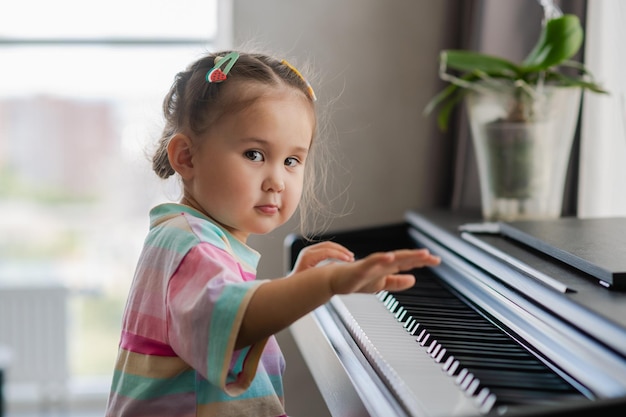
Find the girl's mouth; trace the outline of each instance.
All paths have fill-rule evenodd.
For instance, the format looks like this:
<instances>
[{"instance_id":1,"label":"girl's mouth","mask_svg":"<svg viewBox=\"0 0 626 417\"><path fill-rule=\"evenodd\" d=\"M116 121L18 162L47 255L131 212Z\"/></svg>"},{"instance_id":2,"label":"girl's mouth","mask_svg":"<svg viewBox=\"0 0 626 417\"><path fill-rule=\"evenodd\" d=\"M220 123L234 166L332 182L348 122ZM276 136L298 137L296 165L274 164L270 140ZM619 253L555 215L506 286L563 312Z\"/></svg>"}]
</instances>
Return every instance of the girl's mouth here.
<instances>
[{"instance_id":1,"label":"girl's mouth","mask_svg":"<svg viewBox=\"0 0 626 417\"><path fill-rule=\"evenodd\" d=\"M269 214L267 215L276 214L279 210L278 206L274 205L259 205L261 206L256 206L256 209L264 214Z\"/></svg>"}]
</instances>

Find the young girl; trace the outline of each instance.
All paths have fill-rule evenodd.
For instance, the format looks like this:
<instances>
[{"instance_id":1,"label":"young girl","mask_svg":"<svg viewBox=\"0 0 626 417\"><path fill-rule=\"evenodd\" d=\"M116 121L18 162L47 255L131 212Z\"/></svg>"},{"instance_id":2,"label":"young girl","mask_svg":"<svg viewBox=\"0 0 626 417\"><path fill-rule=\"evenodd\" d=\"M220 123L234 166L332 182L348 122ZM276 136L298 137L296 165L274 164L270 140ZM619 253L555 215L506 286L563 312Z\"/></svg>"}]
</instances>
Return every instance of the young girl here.
<instances>
[{"instance_id":1,"label":"young girl","mask_svg":"<svg viewBox=\"0 0 626 417\"><path fill-rule=\"evenodd\" d=\"M273 335L338 294L401 290L413 285L414 277L398 272L438 264L439 259L424 250L405 250L374 254L357 261L349 250L336 243L324 242L309 246L301 252L289 277L263 281L254 280L259 254L245 244L251 234L266 234L288 221L300 203L316 127L314 91L298 71L287 62L262 55L227 52L204 56L178 75L163 105L166 124L152 167L162 179L177 173L182 182L183 196L179 204L162 204L150 211L150 228L136 271L125 311L119 351L106 415L111 417L140 416L247 416L270 417L285 416L282 381L284 361ZM325 260L341 260L318 265Z\"/></svg>"}]
</instances>

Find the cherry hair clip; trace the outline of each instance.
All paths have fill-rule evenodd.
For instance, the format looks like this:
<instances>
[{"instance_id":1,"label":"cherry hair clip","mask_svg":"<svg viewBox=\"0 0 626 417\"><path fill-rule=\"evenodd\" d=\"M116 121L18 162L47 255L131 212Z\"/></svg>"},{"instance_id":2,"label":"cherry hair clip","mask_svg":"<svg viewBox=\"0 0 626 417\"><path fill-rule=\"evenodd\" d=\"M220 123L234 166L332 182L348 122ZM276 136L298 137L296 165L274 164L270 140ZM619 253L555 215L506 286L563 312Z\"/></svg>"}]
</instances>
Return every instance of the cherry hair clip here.
<instances>
[{"instance_id":1,"label":"cherry hair clip","mask_svg":"<svg viewBox=\"0 0 626 417\"><path fill-rule=\"evenodd\" d=\"M286 66L297 75L298 75L307 86L310 98L314 101L318 100L317 99L313 89L311 85L297 69L287 61L283 59L280 63Z\"/></svg>"},{"instance_id":2,"label":"cherry hair clip","mask_svg":"<svg viewBox=\"0 0 626 417\"><path fill-rule=\"evenodd\" d=\"M229 72L238 59L240 54L236 52L231 52L223 56L217 56L214 61L214 67L206 73L206 81L210 83L217 83L222 82L226 79ZM224 68L222 71L222 66Z\"/></svg>"}]
</instances>

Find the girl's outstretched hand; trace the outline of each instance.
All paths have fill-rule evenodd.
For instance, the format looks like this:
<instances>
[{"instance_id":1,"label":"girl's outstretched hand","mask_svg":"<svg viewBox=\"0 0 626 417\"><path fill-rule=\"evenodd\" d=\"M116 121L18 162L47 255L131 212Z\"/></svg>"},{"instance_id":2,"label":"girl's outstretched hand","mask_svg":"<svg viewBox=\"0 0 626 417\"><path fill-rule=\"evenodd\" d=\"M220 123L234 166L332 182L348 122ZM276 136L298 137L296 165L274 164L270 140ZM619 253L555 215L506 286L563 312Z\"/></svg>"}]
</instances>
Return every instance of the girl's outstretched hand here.
<instances>
[{"instance_id":1,"label":"girl's outstretched hand","mask_svg":"<svg viewBox=\"0 0 626 417\"><path fill-rule=\"evenodd\" d=\"M350 262L354 261L354 254L343 246L337 243L329 241L325 241L320 243L314 244L306 247L301 250L296 260L292 273L297 273L316 266L321 262L332 259L344 262Z\"/></svg>"},{"instance_id":2,"label":"girl's outstretched hand","mask_svg":"<svg viewBox=\"0 0 626 417\"><path fill-rule=\"evenodd\" d=\"M263 285L259 285L250 300L235 345L236 350L251 345L287 327L300 318L326 302L335 294L344 294L356 292L374 293L384 289L398 291L411 287L416 280L412 274L400 274L400 272L426 266L436 266L441 260L424 249L375 253L355 262L353 253L337 243L323 242L305 248L301 251L291 275L282 279L267 280ZM322 261L339 261L326 263Z\"/></svg>"},{"instance_id":3,"label":"girl's outstretched hand","mask_svg":"<svg viewBox=\"0 0 626 417\"><path fill-rule=\"evenodd\" d=\"M355 292L370 293L375 293L382 290L397 291L407 289L414 285L415 277L410 274L399 274L399 272L406 271L416 268L428 266L437 266L440 262L440 258L431 254L427 249L405 249L388 252L372 254L361 260L350 263L337 263L325 266L325 268L336 268L331 272L330 285L332 294L346 294Z\"/></svg>"}]
</instances>

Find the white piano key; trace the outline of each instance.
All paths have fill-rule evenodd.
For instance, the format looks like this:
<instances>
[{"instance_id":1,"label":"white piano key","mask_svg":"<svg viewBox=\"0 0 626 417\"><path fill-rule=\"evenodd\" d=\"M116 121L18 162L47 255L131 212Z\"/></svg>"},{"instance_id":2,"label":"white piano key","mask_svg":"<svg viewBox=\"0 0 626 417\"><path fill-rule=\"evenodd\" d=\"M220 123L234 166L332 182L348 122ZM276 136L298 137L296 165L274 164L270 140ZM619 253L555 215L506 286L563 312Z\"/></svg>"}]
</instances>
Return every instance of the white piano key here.
<instances>
[{"instance_id":1,"label":"white piano key","mask_svg":"<svg viewBox=\"0 0 626 417\"><path fill-rule=\"evenodd\" d=\"M410 335L375 296L364 294L352 294L347 296L333 297L331 303L365 354L370 363L374 364L376 371L382 378L412 411L414 416L428 416L433 417L479 415L479 410L473 399L468 397L454 382L454 378L447 375L442 369L442 364L435 361L426 348L415 342L415 337ZM423 338L428 339L428 333Z\"/></svg>"}]
</instances>

